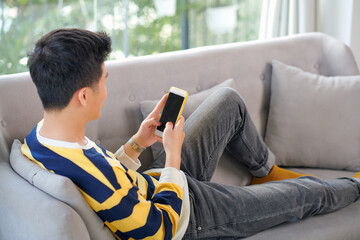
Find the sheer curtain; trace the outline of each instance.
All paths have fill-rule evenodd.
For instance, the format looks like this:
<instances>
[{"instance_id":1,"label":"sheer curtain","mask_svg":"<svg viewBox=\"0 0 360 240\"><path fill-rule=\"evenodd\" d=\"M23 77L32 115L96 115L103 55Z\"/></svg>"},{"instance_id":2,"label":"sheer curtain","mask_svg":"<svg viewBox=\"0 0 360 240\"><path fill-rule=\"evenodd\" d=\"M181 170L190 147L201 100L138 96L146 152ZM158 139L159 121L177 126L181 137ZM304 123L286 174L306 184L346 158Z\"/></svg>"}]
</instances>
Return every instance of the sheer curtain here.
<instances>
[{"instance_id":1,"label":"sheer curtain","mask_svg":"<svg viewBox=\"0 0 360 240\"><path fill-rule=\"evenodd\" d=\"M262 12L260 26L259 39L264 39L288 35L307 32L312 32L316 30L316 12L317 0L263 0Z\"/></svg>"},{"instance_id":2,"label":"sheer curtain","mask_svg":"<svg viewBox=\"0 0 360 240\"><path fill-rule=\"evenodd\" d=\"M359 16L360 8L360 1L356 0L357 1L353 1L352 23L351 36L351 49L353 50L358 66L359 70L360 68L360 14Z\"/></svg>"}]
</instances>

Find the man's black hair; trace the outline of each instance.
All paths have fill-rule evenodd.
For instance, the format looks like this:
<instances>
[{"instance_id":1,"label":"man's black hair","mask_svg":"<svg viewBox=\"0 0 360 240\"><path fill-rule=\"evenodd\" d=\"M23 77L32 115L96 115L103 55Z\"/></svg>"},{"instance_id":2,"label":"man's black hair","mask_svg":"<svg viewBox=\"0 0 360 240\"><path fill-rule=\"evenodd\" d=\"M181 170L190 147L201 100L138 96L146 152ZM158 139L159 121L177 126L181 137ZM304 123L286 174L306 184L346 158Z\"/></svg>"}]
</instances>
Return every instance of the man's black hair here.
<instances>
[{"instance_id":1,"label":"man's black hair","mask_svg":"<svg viewBox=\"0 0 360 240\"><path fill-rule=\"evenodd\" d=\"M93 87L99 80L102 75L102 70L101 65L106 59L111 51L111 39L105 32L93 32L81 29L57 29L45 35L37 41L33 52L29 53L28 67L33 81L37 88L38 93L45 110L60 110L67 106L76 91L84 87Z\"/></svg>"}]
</instances>

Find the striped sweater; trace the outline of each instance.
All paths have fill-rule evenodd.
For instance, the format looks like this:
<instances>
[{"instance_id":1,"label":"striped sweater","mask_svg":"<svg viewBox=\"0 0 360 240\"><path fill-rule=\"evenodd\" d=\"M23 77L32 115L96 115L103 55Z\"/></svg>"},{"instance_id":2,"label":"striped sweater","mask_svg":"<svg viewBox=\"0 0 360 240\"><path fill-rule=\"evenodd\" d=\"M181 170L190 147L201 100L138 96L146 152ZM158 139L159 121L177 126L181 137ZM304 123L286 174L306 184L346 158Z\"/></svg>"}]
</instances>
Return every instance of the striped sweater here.
<instances>
[{"instance_id":1,"label":"striped sweater","mask_svg":"<svg viewBox=\"0 0 360 240\"><path fill-rule=\"evenodd\" d=\"M42 125L41 121L25 139L22 149L23 154L46 170L70 178L75 184L88 203L118 239L172 239L175 235L178 228L179 220L183 203L184 187L186 180L180 181L171 181L174 175L181 173L175 169L165 168L161 175L152 173L144 174L128 168L116 158L114 154L104 149L87 138L87 145L82 147L78 144L48 139L39 135L39 130ZM125 155L121 147L119 155ZM187 220L179 222L187 226Z\"/></svg>"}]
</instances>

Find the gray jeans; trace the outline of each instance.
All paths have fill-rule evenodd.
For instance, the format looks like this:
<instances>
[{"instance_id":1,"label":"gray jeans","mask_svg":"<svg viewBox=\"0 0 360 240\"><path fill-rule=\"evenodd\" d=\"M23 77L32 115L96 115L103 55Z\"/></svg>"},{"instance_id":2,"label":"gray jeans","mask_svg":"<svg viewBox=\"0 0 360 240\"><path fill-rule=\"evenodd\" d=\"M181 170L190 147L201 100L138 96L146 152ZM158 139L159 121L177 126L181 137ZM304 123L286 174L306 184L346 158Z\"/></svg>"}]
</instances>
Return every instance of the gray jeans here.
<instances>
[{"instance_id":1,"label":"gray jeans","mask_svg":"<svg viewBox=\"0 0 360 240\"><path fill-rule=\"evenodd\" d=\"M191 207L190 221L184 239L233 239L250 236L260 231L282 223L295 221L312 215L328 213L341 208L357 200L360 195L360 182L350 178L344 178L326 181L312 177L303 177L291 180L286 180L251 186L237 186L225 185L209 182L214 172L220 157L226 148L236 159L247 167L252 174L259 177L267 175L275 161L275 157L267 147L258 133L246 109L244 102L237 92L229 88L219 90L210 96L185 122L184 130L186 135L182 151L182 163L181 168L187 175ZM165 156L163 152L151 167L164 167Z\"/></svg>"}]
</instances>

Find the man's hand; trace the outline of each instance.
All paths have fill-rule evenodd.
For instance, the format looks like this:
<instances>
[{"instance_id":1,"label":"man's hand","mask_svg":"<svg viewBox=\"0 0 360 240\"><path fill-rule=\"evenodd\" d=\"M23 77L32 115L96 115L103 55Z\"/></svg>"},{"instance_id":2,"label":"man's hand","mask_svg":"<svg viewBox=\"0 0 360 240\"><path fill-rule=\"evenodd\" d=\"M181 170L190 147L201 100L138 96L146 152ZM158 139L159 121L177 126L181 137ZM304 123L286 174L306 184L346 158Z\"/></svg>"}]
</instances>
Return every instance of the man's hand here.
<instances>
[{"instance_id":1,"label":"man's hand","mask_svg":"<svg viewBox=\"0 0 360 240\"><path fill-rule=\"evenodd\" d=\"M167 94L165 94L162 98L157 104L153 111L149 114L147 118L142 122L138 131L133 137L134 142L138 144L140 146L144 148L148 147L152 145L157 141L163 142L161 138L155 135L155 131L156 127L162 125L159 121L160 117L160 113L165 104L167 96Z\"/></svg>"},{"instance_id":2,"label":"man's hand","mask_svg":"<svg viewBox=\"0 0 360 240\"><path fill-rule=\"evenodd\" d=\"M173 124L170 122L167 123L163 135L163 143L164 149L166 153L166 160L165 167L173 167L179 170L180 170L181 158L181 152L182 146L185 136L183 129L184 122L185 120L183 116L181 116L181 117L173 129Z\"/></svg>"}]
</instances>

